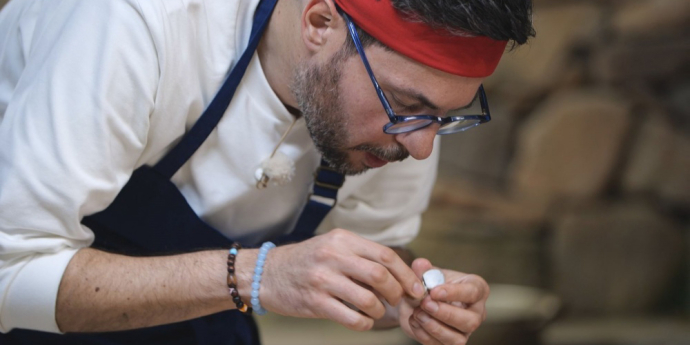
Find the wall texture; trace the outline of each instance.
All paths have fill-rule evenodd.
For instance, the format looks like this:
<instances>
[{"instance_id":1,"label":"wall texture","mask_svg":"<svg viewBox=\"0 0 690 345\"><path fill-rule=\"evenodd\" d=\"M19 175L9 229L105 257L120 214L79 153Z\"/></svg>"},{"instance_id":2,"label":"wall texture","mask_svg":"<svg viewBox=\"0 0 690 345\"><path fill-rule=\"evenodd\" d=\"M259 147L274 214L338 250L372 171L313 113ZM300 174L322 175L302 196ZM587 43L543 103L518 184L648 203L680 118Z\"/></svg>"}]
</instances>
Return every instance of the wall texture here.
<instances>
[{"instance_id":1,"label":"wall texture","mask_svg":"<svg viewBox=\"0 0 690 345\"><path fill-rule=\"evenodd\" d=\"M491 283L515 284L537 287L555 292L563 301L562 319L616 318L690 315L689 270L690 182L690 2L686 0L535 0L534 21L538 35L529 44L506 54L494 76L487 79L486 85L493 121L460 135L443 137L442 162L437 187L419 239L412 244L418 255L430 257L435 263L482 275ZM617 344L615 336L603 344Z\"/></svg>"}]
</instances>

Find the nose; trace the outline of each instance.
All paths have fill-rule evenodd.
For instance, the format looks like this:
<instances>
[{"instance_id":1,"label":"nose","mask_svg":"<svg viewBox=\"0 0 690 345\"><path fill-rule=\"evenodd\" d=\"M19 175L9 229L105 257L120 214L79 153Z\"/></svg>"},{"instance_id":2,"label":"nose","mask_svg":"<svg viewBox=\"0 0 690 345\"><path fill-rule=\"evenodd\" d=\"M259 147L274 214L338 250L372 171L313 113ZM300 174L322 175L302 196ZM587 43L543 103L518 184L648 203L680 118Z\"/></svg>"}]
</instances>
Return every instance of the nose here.
<instances>
[{"instance_id":1,"label":"nose","mask_svg":"<svg viewBox=\"0 0 690 345\"><path fill-rule=\"evenodd\" d=\"M438 131L440 126L437 124L433 124L422 129L410 132L395 135L396 140L406 148L412 157L418 160L422 160L427 158L432 154L434 140Z\"/></svg>"}]
</instances>

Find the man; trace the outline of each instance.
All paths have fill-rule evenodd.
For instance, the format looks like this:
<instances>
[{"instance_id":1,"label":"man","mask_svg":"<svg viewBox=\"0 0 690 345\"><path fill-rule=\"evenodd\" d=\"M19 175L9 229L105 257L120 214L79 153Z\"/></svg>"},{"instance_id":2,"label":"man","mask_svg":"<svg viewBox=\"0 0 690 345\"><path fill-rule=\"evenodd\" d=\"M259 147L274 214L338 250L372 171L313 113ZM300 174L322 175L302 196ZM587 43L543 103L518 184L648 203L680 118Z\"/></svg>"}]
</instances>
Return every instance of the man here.
<instances>
[{"instance_id":1,"label":"man","mask_svg":"<svg viewBox=\"0 0 690 345\"><path fill-rule=\"evenodd\" d=\"M389 247L401 247L414 237L434 179L437 150L433 150L436 135L466 129L489 120L482 80L493 72L508 40L522 45L532 33L529 1L277 0L188 0L12 0L0 13L0 289L0 342L4 344L42 343L120 344L255 344L258 340L252 319L233 310L249 305L287 316L329 318L357 331L394 324L423 344L462 344L484 319L488 285L476 276L445 270L446 282L426 296L420 278L432 263L420 258L409 266ZM338 192L337 205L320 226L319 235L308 239L321 219L310 214L327 212L317 200L300 215L321 156L330 167L319 168L329 182L315 182L314 190L338 191L339 177L329 169L352 175ZM243 249L227 255L230 239L253 247L278 237L286 241L263 258L257 249ZM464 118L447 116L471 103L478 93L485 114Z\"/></svg>"}]
</instances>

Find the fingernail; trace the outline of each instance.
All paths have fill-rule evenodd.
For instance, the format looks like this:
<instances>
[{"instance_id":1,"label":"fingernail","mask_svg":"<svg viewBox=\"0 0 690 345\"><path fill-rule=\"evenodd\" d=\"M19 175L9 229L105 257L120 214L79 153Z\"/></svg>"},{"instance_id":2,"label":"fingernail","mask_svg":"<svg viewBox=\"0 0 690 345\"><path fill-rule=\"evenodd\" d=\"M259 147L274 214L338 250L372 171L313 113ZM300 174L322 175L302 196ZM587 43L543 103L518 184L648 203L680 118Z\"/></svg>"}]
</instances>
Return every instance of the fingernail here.
<instances>
[{"instance_id":1,"label":"fingernail","mask_svg":"<svg viewBox=\"0 0 690 345\"><path fill-rule=\"evenodd\" d=\"M413 291L416 295L416 296L421 298L424 294L424 290L420 283L415 283L413 286Z\"/></svg>"},{"instance_id":2,"label":"fingernail","mask_svg":"<svg viewBox=\"0 0 690 345\"><path fill-rule=\"evenodd\" d=\"M420 326L418 322L414 320L412 320L411 319L410 324L413 328L420 328Z\"/></svg>"},{"instance_id":3,"label":"fingernail","mask_svg":"<svg viewBox=\"0 0 690 345\"><path fill-rule=\"evenodd\" d=\"M422 323L425 323L429 321L430 319L430 317L425 313L419 313L418 318Z\"/></svg>"},{"instance_id":4,"label":"fingernail","mask_svg":"<svg viewBox=\"0 0 690 345\"><path fill-rule=\"evenodd\" d=\"M444 300L447 296L447 294L446 290L442 289L438 291L436 295L437 295L438 299Z\"/></svg>"},{"instance_id":5,"label":"fingernail","mask_svg":"<svg viewBox=\"0 0 690 345\"><path fill-rule=\"evenodd\" d=\"M432 301L425 304L425 309L426 309L432 313L436 313L438 311L439 307L437 303Z\"/></svg>"}]
</instances>

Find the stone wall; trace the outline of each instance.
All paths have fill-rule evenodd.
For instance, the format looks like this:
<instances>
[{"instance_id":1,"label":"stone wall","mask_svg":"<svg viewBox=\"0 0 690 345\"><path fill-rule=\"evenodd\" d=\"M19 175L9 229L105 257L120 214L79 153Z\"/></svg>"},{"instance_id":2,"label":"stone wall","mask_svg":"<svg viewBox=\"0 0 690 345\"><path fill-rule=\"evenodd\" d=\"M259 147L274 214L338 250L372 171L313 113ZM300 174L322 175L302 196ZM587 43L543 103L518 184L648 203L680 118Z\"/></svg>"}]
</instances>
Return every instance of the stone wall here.
<instances>
[{"instance_id":1,"label":"stone wall","mask_svg":"<svg viewBox=\"0 0 690 345\"><path fill-rule=\"evenodd\" d=\"M505 56L496 73L485 82L494 120L463 134L443 137L442 164L437 185L420 239L411 245L419 255L428 256L437 263L484 275L490 283L507 283L534 286L553 290L563 299L565 316L620 315L655 313L690 313L688 252L690 219L690 0L535 0L534 20L538 36L527 46L517 48Z\"/></svg>"}]
</instances>

